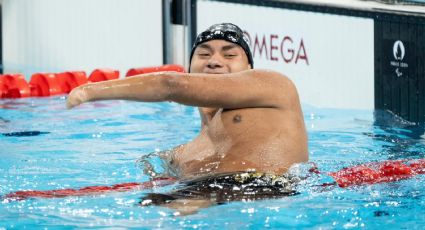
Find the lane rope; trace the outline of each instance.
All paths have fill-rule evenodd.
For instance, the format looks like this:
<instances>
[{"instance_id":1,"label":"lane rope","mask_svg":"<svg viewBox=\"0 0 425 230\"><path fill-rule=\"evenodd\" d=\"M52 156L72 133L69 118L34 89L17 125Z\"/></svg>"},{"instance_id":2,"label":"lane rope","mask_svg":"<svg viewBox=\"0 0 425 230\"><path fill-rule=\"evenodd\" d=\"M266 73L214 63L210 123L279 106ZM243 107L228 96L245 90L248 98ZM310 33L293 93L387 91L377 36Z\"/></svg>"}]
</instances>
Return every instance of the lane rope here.
<instances>
[{"instance_id":1,"label":"lane rope","mask_svg":"<svg viewBox=\"0 0 425 230\"><path fill-rule=\"evenodd\" d=\"M390 160L379 162L373 162L345 168L335 172L325 173L332 177L337 185L342 188L346 187L397 181L411 178L420 174L425 174L425 159L407 160ZM18 191L4 195L2 198L8 200L23 200L31 198L61 198L71 196L81 196L96 195L113 192L125 192L135 190L141 190L170 185L178 181L176 178L157 178L153 180L140 183L136 182L122 183L109 186L89 186L75 189L71 188L67 189L47 190L40 190ZM317 167L312 167L309 171L317 174L321 174ZM332 184L326 183L321 186L327 186Z\"/></svg>"}]
</instances>

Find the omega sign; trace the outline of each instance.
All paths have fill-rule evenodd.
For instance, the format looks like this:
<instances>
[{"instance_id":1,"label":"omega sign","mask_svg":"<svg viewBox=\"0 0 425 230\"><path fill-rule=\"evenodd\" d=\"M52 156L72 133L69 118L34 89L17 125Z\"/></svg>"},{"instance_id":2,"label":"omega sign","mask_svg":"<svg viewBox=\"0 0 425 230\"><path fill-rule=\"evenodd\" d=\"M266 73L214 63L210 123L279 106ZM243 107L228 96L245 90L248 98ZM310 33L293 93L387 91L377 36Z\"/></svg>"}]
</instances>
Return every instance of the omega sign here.
<instances>
[{"instance_id":1,"label":"omega sign","mask_svg":"<svg viewBox=\"0 0 425 230\"><path fill-rule=\"evenodd\" d=\"M260 35L258 34L251 34L245 30L244 32L248 39L248 43L252 51L253 57L266 58L264 59L279 62L298 64L304 64L309 65L308 55L306 49L303 39L294 39L290 36L286 35L280 36L276 34L265 35L265 34Z\"/></svg>"}]
</instances>

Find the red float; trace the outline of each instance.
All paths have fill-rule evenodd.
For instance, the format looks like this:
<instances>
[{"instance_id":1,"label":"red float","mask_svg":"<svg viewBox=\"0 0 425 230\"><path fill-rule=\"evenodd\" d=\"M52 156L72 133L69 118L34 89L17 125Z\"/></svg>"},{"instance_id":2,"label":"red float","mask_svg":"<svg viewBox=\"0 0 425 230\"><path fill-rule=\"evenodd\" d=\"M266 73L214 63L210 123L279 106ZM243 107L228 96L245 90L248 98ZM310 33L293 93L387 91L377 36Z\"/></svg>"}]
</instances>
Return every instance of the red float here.
<instances>
[{"instance_id":1,"label":"red float","mask_svg":"<svg viewBox=\"0 0 425 230\"><path fill-rule=\"evenodd\" d=\"M88 80L85 72L83 71L71 71L69 72L65 72L57 74L57 76L61 90L64 93L68 93L73 89L83 84L86 84Z\"/></svg>"},{"instance_id":2,"label":"red float","mask_svg":"<svg viewBox=\"0 0 425 230\"><path fill-rule=\"evenodd\" d=\"M30 88L23 75L21 74L7 74L5 75L0 75L0 98L14 98L29 97L30 95Z\"/></svg>"},{"instance_id":3,"label":"red float","mask_svg":"<svg viewBox=\"0 0 425 230\"><path fill-rule=\"evenodd\" d=\"M56 95L63 94L59 81L55 74L51 73L37 73L32 75L30 82L31 96L52 96Z\"/></svg>"},{"instance_id":4,"label":"red float","mask_svg":"<svg viewBox=\"0 0 425 230\"><path fill-rule=\"evenodd\" d=\"M387 182L398 181L404 179L410 178L418 174L425 174L425 159L420 159L418 160L391 160L380 162L367 163L357 166L346 168L336 172L329 173L329 175L333 177L338 185L338 186L343 187L347 187L357 185L373 184Z\"/></svg>"},{"instance_id":5,"label":"red float","mask_svg":"<svg viewBox=\"0 0 425 230\"><path fill-rule=\"evenodd\" d=\"M89 82L97 82L109 80L118 79L119 77L119 71L111 69L104 68L102 69L95 69L90 75L88 79Z\"/></svg>"},{"instance_id":6,"label":"red float","mask_svg":"<svg viewBox=\"0 0 425 230\"><path fill-rule=\"evenodd\" d=\"M170 65L166 65L154 67L135 68L130 69L126 74L126 77L142 74L150 73L155 72L167 72L165 71L174 72L185 72L184 67L180 65L172 64L168 64Z\"/></svg>"}]
</instances>

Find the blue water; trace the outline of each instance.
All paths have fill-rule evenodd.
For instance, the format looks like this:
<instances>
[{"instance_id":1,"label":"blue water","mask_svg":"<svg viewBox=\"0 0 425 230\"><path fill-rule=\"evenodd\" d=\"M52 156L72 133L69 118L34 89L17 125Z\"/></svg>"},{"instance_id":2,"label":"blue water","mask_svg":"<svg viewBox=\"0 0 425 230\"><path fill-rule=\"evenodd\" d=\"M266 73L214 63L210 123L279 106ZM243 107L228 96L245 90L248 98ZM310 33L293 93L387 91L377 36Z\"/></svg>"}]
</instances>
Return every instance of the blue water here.
<instances>
[{"instance_id":1,"label":"blue water","mask_svg":"<svg viewBox=\"0 0 425 230\"><path fill-rule=\"evenodd\" d=\"M149 153L165 150L191 140L199 132L200 123L196 109L171 103L140 103L120 101L97 102L83 105L74 110L65 110L65 97L0 100L0 133L7 134L25 131L41 131L40 135L26 136L13 136L0 135L0 196L18 190L42 190L72 188L94 185L108 185L125 182L141 182L149 180L135 160ZM179 229L183 228L200 229L262 229L266 228L293 229L349 229L353 228L422 229L425 224L425 178L423 174L410 179L397 182L346 188L314 186L332 180L326 176L312 176L299 187L299 195L279 199L250 202L234 202L201 210L196 214L185 216L175 216L175 211L162 207L141 207L137 205L141 196L147 192L168 192L174 185L143 191L134 191L93 196L46 199L33 199L22 201L0 200L0 229L25 229L42 228L50 229L101 228L124 229ZM316 163L322 172L336 171L344 167L372 161L407 158L411 159L424 158L425 146L423 131L414 125L391 116L376 122L374 111L322 109L303 105L309 140L310 160ZM160 163L154 160L155 170L162 171Z\"/></svg>"}]
</instances>

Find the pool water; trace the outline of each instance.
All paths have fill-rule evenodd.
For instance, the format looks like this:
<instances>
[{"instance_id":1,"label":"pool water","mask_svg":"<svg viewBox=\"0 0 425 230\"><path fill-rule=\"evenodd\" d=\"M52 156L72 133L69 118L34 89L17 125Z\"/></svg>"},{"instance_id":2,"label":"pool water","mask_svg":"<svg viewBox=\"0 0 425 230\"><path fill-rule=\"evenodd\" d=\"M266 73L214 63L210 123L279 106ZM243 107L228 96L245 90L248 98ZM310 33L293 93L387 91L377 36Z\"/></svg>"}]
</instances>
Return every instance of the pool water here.
<instances>
[{"instance_id":1,"label":"pool water","mask_svg":"<svg viewBox=\"0 0 425 230\"><path fill-rule=\"evenodd\" d=\"M126 182L141 182L150 180L136 160L147 154L164 150L189 141L196 136L200 126L197 109L172 103L141 103L121 101L109 101L89 103L72 110L65 110L65 97L33 98L0 101L0 196L19 190L43 190L73 188L95 185L109 185ZM31 229L35 228L60 229L88 228L139 229L179 229L183 228L206 229L261 229L265 228L294 229L338 229L351 228L422 229L425 224L425 175L418 175L413 178L396 182L358 186L347 188L316 186L333 180L324 174L310 177L298 187L299 195L284 198L251 202L237 202L206 208L192 215L177 216L174 210L161 207L142 207L137 204L146 192L168 192L174 185L150 189L97 195L48 199L31 199L20 201L0 200L0 229ZM416 159L425 158L425 143L422 127L379 111L359 110L324 109L303 105L309 140L310 161L316 163L322 172L329 172L367 162L391 159ZM162 171L162 165L158 159L151 159L156 171ZM297 168L303 174L306 167L302 165Z\"/></svg>"}]
</instances>

